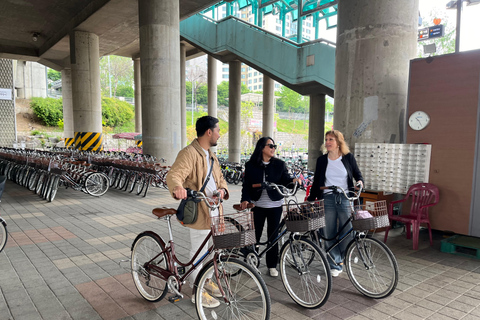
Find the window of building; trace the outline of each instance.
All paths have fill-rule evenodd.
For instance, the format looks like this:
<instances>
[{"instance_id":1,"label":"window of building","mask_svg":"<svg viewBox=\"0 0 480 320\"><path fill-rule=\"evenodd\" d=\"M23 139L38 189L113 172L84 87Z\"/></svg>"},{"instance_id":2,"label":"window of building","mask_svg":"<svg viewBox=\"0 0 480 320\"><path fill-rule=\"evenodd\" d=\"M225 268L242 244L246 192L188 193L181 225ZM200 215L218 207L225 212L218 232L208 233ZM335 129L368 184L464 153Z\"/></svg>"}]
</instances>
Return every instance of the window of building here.
<instances>
[{"instance_id":1,"label":"window of building","mask_svg":"<svg viewBox=\"0 0 480 320\"><path fill-rule=\"evenodd\" d=\"M259 85L259 89L262 89L262 85Z\"/></svg>"},{"instance_id":2,"label":"window of building","mask_svg":"<svg viewBox=\"0 0 480 320\"><path fill-rule=\"evenodd\" d=\"M252 91L252 87L250 86L247 88L251 91Z\"/></svg>"},{"instance_id":3,"label":"window of building","mask_svg":"<svg viewBox=\"0 0 480 320\"><path fill-rule=\"evenodd\" d=\"M241 77L243 79L247 78L246 77L245 74L242 74Z\"/></svg>"},{"instance_id":4,"label":"window of building","mask_svg":"<svg viewBox=\"0 0 480 320\"><path fill-rule=\"evenodd\" d=\"M290 23L288 22L286 22L286 27L289 27L290 25Z\"/></svg>"},{"instance_id":5,"label":"window of building","mask_svg":"<svg viewBox=\"0 0 480 320\"><path fill-rule=\"evenodd\" d=\"M252 23L253 22L253 18L251 16L248 20L248 22Z\"/></svg>"},{"instance_id":6,"label":"window of building","mask_svg":"<svg viewBox=\"0 0 480 320\"><path fill-rule=\"evenodd\" d=\"M254 76L257 76L258 74L259 73L255 71L254 74Z\"/></svg>"},{"instance_id":7,"label":"window of building","mask_svg":"<svg viewBox=\"0 0 480 320\"><path fill-rule=\"evenodd\" d=\"M305 31L308 35L309 33L310 35L311 31L310 29L306 29Z\"/></svg>"},{"instance_id":8,"label":"window of building","mask_svg":"<svg viewBox=\"0 0 480 320\"><path fill-rule=\"evenodd\" d=\"M246 18L246 14L241 14L241 18L244 19Z\"/></svg>"},{"instance_id":9,"label":"window of building","mask_svg":"<svg viewBox=\"0 0 480 320\"><path fill-rule=\"evenodd\" d=\"M245 72L245 68L243 66L241 69L241 72Z\"/></svg>"},{"instance_id":10,"label":"window of building","mask_svg":"<svg viewBox=\"0 0 480 320\"><path fill-rule=\"evenodd\" d=\"M255 78L254 81L254 83L257 83L257 80L259 79Z\"/></svg>"},{"instance_id":11,"label":"window of building","mask_svg":"<svg viewBox=\"0 0 480 320\"><path fill-rule=\"evenodd\" d=\"M311 27L311 23L310 22L306 22L306 26L309 27Z\"/></svg>"},{"instance_id":12,"label":"window of building","mask_svg":"<svg viewBox=\"0 0 480 320\"><path fill-rule=\"evenodd\" d=\"M275 87L276 88L280 88L280 84L277 84L276 82Z\"/></svg>"},{"instance_id":13,"label":"window of building","mask_svg":"<svg viewBox=\"0 0 480 320\"><path fill-rule=\"evenodd\" d=\"M276 19L276 23L279 24L281 24L281 20L280 19Z\"/></svg>"},{"instance_id":14,"label":"window of building","mask_svg":"<svg viewBox=\"0 0 480 320\"><path fill-rule=\"evenodd\" d=\"M223 68L222 69L223 72L228 72L229 70L229 68L227 67L225 67Z\"/></svg>"},{"instance_id":15,"label":"window of building","mask_svg":"<svg viewBox=\"0 0 480 320\"><path fill-rule=\"evenodd\" d=\"M257 90L257 86L255 85L253 90Z\"/></svg>"},{"instance_id":16,"label":"window of building","mask_svg":"<svg viewBox=\"0 0 480 320\"><path fill-rule=\"evenodd\" d=\"M227 74L223 74L222 77L224 79L228 79L229 77L229 75Z\"/></svg>"},{"instance_id":17,"label":"window of building","mask_svg":"<svg viewBox=\"0 0 480 320\"><path fill-rule=\"evenodd\" d=\"M262 82L263 81L263 77L260 77L259 80L259 82Z\"/></svg>"},{"instance_id":18,"label":"window of building","mask_svg":"<svg viewBox=\"0 0 480 320\"><path fill-rule=\"evenodd\" d=\"M251 78L249 81L248 79L248 84L251 84L252 82Z\"/></svg>"},{"instance_id":19,"label":"window of building","mask_svg":"<svg viewBox=\"0 0 480 320\"><path fill-rule=\"evenodd\" d=\"M281 32L282 29L281 26L277 26L276 29L276 31Z\"/></svg>"}]
</instances>

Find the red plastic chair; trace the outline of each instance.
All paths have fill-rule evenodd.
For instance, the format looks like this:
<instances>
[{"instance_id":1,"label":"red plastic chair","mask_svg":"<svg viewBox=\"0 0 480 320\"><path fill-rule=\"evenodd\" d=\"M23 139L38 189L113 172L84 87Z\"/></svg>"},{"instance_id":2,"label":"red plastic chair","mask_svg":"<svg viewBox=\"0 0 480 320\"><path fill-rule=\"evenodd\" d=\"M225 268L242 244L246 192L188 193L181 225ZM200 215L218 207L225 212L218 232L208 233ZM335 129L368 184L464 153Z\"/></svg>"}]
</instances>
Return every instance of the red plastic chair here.
<instances>
[{"instance_id":1,"label":"red plastic chair","mask_svg":"<svg viewBox=\"0 0 480 320\"><path fill-rule=\"evenodd\" d=\"M398 221L403 223L406 225L407 239L411 239L411 233L410 228L412 225L413 235L413 251L418 249L419 234L420 224L427 224L429 232L430 241L430 245L433 245L430 223L428 212L428 208L437 204L439 200L439 190L435 185L428 183L419 183L411 186L408 191L404 199L390 202L388 217L389 215L390 225L392 221ZM393 215L393 204L400 203L407 201L411 196L411 204L410 213L406 215ZM384 241L386 243L389 231L391 226L386 229Z\"/></svg>"}]
</instances>

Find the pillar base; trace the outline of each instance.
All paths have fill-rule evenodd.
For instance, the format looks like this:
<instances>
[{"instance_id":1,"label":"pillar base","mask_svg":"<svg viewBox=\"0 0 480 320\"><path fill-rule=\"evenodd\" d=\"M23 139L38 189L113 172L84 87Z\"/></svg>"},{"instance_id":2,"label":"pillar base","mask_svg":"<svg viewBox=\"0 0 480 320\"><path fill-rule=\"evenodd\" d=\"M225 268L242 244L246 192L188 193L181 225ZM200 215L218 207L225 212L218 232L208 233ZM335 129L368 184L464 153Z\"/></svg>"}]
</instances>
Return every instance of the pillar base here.
<instances>
[{"instance_id":1,"label":"pillar base","mask_svg":"<svg viewBox=\"0 0 480 320\"><path fill-rule=\"evenodd\" d=\"M103 151L103 136L101 132L75 132L75 148L79 150L88 151Z\"/></svg>"}]
</instances>

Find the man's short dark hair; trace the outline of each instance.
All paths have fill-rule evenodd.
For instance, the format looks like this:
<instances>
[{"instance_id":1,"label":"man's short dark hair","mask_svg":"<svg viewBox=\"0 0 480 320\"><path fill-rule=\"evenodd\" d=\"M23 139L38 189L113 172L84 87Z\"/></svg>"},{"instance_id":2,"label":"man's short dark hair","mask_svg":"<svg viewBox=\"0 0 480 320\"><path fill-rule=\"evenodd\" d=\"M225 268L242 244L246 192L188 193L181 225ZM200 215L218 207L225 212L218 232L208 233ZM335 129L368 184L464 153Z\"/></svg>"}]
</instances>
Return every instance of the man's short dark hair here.
<instances>
[{"instance_id":1,"label":"man's short dark hair","mask_svg":"<svg viewBox=\"0 0 480 320\"><path fill-rule=\"evenodd\" d=\"M199 118L198 118L196 122L196 127L197 137L199 137L203 136L208 129L211 129L213 131L219 121L217 118L210 116L204 116Z\"/></svg>"}]
</instances>

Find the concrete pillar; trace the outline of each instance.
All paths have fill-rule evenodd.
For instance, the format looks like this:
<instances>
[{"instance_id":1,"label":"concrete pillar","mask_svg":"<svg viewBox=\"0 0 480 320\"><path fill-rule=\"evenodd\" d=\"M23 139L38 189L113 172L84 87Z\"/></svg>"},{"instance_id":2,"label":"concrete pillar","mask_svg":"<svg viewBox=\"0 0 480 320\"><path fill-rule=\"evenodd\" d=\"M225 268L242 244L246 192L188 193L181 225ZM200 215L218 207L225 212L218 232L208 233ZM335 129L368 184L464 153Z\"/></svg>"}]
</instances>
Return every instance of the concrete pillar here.
<instances>
[{"instance_id":1,"label":"concrete pillar","mask_svg":"<svg viewBox=\"0 0 480 320\"><path fill-rule=\"evenodd\" d=\"M310 96L309 117L308 156L308 169L314 172L317 159L322 153L320 149L324 141L325 123L325 94L319 94Z\"/></svg>"},{"instance_id":2,"label":"concrete pillar","mask_svg":"<svg viewBox=\"0 0 480 320\"><path fill-rule=\"evenodd\" d=\"M208 115L217 118L217 100L218 102L217 95L217 60L208 54L208 69L207 74L208 80L207 78L208 85L207 83L208 89ZM218 147L211 147L212 152L216 153Z\"/></svg>"},{"instance_id":3,"label":"concrete pillar","mask_svg":"<svg viewBox=\"0 0 480 320\"><path fill-rule=\"evenodd\" d=\"M187 130L186 117L187 113L186 108L186 46L183 42L180 45L180 78L181 84L180 82L181 99L180 103L181 107L181 147L184 148L187 144Z\"/></svg>"},{"instance_id":4,"label":"concrete pillar","mask_svg":"<svg viewBox=\"0 0 480 320\"><path fill-rule=\"evenodd\" d=\"M341 131L352 148L356 142L381 142L400 143L405 142L405 128L409 65L410 59L414 58L417 50L418 0L400 1L366 0L339 1L336 51L334 128Z\"/></svg>"},{"instance_id":5,"label":"concrete pillar","mask_svg":"<svg viewBox=\"0 0 480 320\"><path fill-rule=\"evenodd\" d=\"M269 136L273 138L274 132L274 115L275 111L274 100L274 80L267 76L268 75L263 75L263 115L262 136Z\"/></svg>"},{"instance_id":6,"label":"concrete pillar","mask_svg":"<svg viewBox=\"0 0 480 320\"><path fill-rule=\"evenodd\" d=\"M141 90L141 67L140 58L134 58L134 83L135 113L135 132L142 133L142 113Z\"/></svg>"},{"instance_id":7,"label":"concrete pillar","mask_svg":"<svg viewBox=\"0 0 480 320\"><path fill-rule=\"evenodd\" d=\"M233 61L229 63L229 162L240 162L241 146L241 61Z\"/></svg>"},{"instance_id":8,"label":"concrete pillar","mask_svg":"<svg viewBox=\"0 0 480 320\"><path fill-rule=\"evenodd\" d=\"M217 74L217 60L208 54L208 115L215 117L217 117L217 78L216 80Z\"/></svg>"},{"instance_id":9,"label":"concrete pillar","mask_svg":"<svg viewBox=\"0 0 480 320\"><path fill-rule=\"evenodd\" d=\"M70 54L71 64L72 86L73 117L75 137L75 148L83 150L93 150L97 151L103 149L101 95L99 57L99 37L92 33L81 31L73 31L70 35L70 46L71 50Z\"/></svg>"},{"instance_id":10,"label":"concrete pillar","mask_svg":"<svg viewBox=\"0 0 480 320\"><path fill-rule=\"evenodd\" d=\"M168 165L172 164L181 148L180 99L180 61L179 0L139 0L139 26L142 92L143 152L158 157L166 158Z\"/></svg>"},{"instance_id":11,"label":"concrete pillar","mask_svg":"<svg viewBox=\"0 0 480 320\"><path fill-rule=\"evenodd\" d=\"M22 60L18 60L17 63L16 72L15 87L17 90L17 97L21 99L25 99L25 69L26 61Z\"/></svg>"},{"instance_id":12,"label":"concrete pillar","mask_svg":"<svg viewBox=\"0 0 480 320\"><path fill-rule=\"evenodd\" d=\"M70 148L74 146L74 127L73 110L72 87L72 76L71 69L67 68L61 71L62 81L62 92L63 112L64 134L65 147Z\"/></svg>"}]
</instances>

